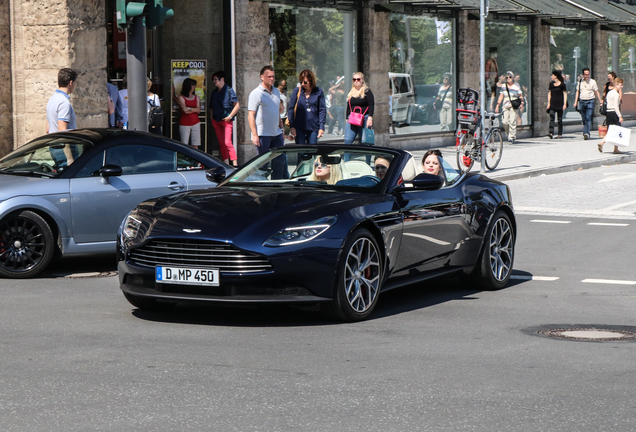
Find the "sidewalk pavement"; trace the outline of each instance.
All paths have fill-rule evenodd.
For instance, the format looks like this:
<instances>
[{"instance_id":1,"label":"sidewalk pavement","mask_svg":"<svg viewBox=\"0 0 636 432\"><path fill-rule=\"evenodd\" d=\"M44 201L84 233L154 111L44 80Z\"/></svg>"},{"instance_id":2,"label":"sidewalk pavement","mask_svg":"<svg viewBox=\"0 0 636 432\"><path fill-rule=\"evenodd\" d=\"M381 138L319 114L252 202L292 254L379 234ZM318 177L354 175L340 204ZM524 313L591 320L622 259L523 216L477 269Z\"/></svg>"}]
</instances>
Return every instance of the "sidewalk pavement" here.
<instances>
[{"instance_id":1,"label":"sidewalk pavement","mask_svg":"<svg viewBox=\"0 0 636 432\"><path fill-rule=\"evenodd\" d=\"M549 139L549 137L535 137L515 140L513 145L504 140L504 147L501 160L497 168L491 172L486 169L484 175L503 181L578 170L610 165L628 163L636 160L636 129L633 129L629 147L619 147L625 154L621 155L613 154L614 145L610 144L605 144L602 154L598 152L597 146L601 141L597 132L593 132L590 140L584 140L581 132L563 134L563 139ZM443 156L453 167L457 167L457 161L455 147L440 147ZM426 150L410 151L419 162ZM475 162L470 172L479 173L481 168L479 163Z\"/></svg>"}]
</instances>

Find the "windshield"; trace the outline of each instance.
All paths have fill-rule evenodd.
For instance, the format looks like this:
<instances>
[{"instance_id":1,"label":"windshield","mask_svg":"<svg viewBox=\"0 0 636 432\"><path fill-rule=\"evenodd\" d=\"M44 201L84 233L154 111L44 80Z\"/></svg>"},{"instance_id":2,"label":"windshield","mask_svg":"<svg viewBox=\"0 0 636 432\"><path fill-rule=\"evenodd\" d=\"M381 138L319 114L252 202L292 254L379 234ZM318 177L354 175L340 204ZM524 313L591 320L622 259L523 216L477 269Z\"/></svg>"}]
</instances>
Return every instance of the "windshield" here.
<instances>
[{"instance_id":1,"label":"windshield","mask_svg":"<svg viewBox=\"0 0 636 432\"><path fill-rule=\"evenodd\" d=\"M63 137L57 137L53 134L51 135L34 141L14 151L0 160L0 173L6 174L23 175L29 175L49 177L58 177L86 151L91 147L93 143L75 138Z\"/></svg>"},{"instance_id":2,"label":"windshield","mask_svg":"<svg viewBox=\"0 0 636 432\"><path fill-rule=\"evenodd\" d=\"M288 185L335 189L347 188L362 189L370 189L381 183L386 178L394 158L393 154L370 147L366 150L357 150L334 147L324 147L291 149L283 148L264 154L233 174L226 180L225 184L244 183L249 183L253 185L283 186Z\"/></svg>"}]
</instances>

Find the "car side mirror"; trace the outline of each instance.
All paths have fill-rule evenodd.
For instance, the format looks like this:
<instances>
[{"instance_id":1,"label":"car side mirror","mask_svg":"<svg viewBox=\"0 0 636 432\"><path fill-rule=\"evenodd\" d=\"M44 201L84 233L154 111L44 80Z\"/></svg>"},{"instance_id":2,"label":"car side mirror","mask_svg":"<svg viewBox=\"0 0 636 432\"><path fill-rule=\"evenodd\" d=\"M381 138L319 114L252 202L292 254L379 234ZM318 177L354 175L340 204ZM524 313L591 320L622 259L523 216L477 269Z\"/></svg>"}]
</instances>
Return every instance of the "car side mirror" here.
<instances>
[{"instance_id":1,"label":"car side mirror","mask_svg":"<svg viewBox=\"0 0 636 432\"><path fill-rule=\"evenodd\" d=\"M98 170L99 175L102 177L121 176L123 172L122 168L120 166L114 165L106 165L104 166Z\"/></svg>"},{"instance_id":2,"label":"car side mirror","mask_svg":"<svg viewBox=\"0 0 636 432\"><path fill-rule=\"evenodd\" d=\"M443 177L431 174L425 173L418 174L412 181L413 188L419 190L438 190L443 186L445 181Z\"/></svg>"},{"instance_id":3,"label":"car side mirror","mask_svg":"<svg viewBox=\"0 0 636 432\"><path fill-rule=\"evenodd\" d=\"M226 172L224 167L218 166L219 167L212 168L206 171L206 179L211 182L216 183L221 183L226 177Z\"/></svg>"}]
</instances>

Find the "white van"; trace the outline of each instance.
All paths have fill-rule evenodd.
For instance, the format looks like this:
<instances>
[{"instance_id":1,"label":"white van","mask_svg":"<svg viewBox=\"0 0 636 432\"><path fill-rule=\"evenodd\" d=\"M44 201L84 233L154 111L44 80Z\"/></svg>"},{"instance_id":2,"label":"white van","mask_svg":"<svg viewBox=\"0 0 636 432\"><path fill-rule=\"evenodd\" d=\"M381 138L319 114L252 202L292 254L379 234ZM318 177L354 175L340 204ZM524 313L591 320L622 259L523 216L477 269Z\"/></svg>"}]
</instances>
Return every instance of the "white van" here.
<instances>
[{"instance_id":1,"label":"white van","mask_svg":"<svg viewBox=\"0 0 636 432\"><path fill-rule=\"evenodd\" d=\"M417 107L415 103L415 96L412 75L401 73L393 73L389 72L389 80L391 96L392 117L392 121L398 124L405 125L410 124Z\"/></svg>"}]
</instances>

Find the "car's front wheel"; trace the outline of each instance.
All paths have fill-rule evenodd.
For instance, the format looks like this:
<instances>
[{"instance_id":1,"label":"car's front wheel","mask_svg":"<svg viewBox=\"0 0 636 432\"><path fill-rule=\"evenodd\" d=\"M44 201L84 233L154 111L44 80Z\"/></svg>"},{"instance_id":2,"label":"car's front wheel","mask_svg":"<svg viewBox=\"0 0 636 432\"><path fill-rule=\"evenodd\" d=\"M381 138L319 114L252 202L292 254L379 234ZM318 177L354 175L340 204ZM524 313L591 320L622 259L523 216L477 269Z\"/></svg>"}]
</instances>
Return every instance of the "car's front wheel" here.
<instances>
[{"instance_id":1,"label":"car's front wheel","mask_svg":"<svg viewBox=\"0 0 636 432\"><path fill-rule=\"evenodd\" d=\"M382 275L382 261L379 248L372 234L367 229L359 229L348 239L343 250L343 255L338 265L337 282L333 301L323 306L326 313L331 317L341 321L351 322L363 320L368 317L376 306L380 294Z\"/></svg>"},{"instance_id":2,"label":"car's front wheel","mask_svg":"<svg viewBox=\"0 0 636 432\"><path fill-rule=\"evenodd\" d=\"M52 231L46 221L41 216L31 211L25 210L12 213L0 221L0 276L8 278L31 278L42 272L48 265L52 259L55 247Z\"/></svg>"}]
</instances>

